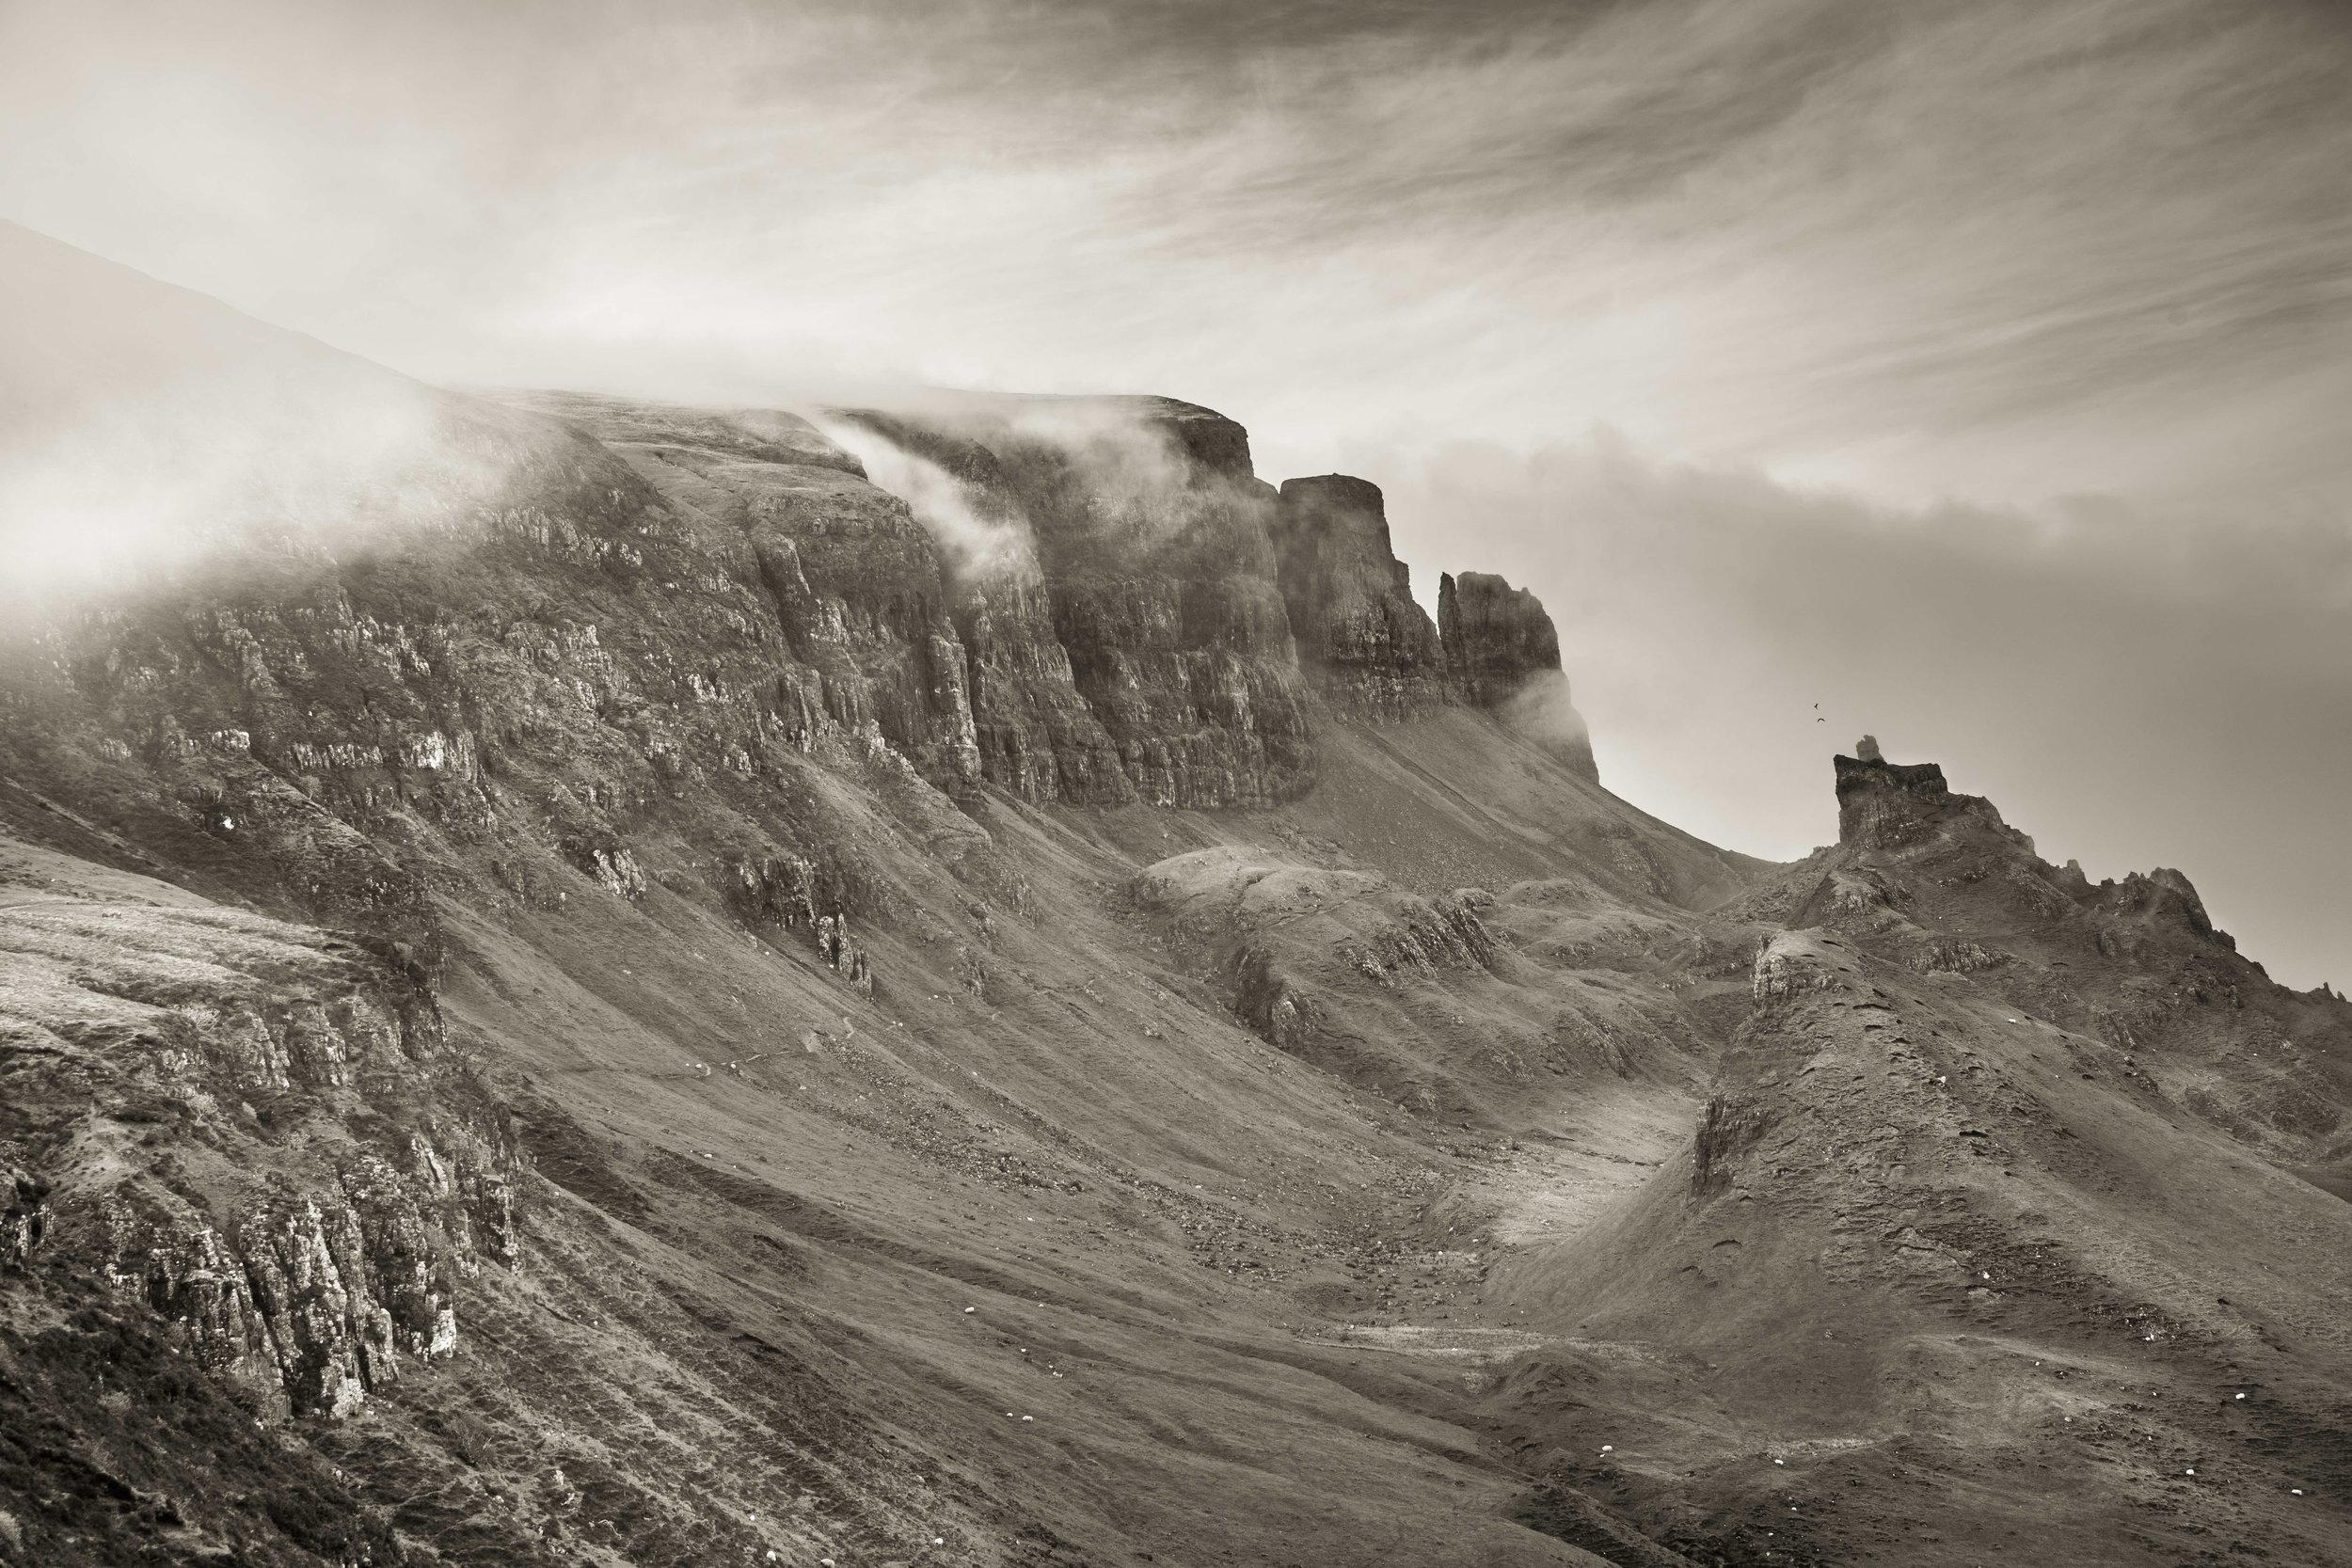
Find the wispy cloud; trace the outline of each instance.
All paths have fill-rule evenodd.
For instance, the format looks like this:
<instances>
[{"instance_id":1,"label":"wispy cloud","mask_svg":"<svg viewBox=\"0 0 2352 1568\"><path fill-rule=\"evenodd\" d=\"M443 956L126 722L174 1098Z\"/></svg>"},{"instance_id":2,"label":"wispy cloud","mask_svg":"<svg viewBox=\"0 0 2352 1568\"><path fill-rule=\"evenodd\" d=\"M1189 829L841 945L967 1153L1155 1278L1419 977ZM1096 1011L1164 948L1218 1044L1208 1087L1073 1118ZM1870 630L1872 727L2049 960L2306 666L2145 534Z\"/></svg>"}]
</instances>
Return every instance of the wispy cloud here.
<instances>
[{"instance_id":1,"label":"wispy cloud","mask_svg":"<svg viewBox=\"0 0 2352 1568\"><path fill-rule=\"evenodd\" d=\"M1845 0L1670 0L1647 5L1125 7L999 3L858 8L237 5L198 12L101 4L15 15L0 69L0 210L413 369L483 378L703 381L724 395L827 375L886 375L1028 389L1165 389L1226 407L1301 454L1369 428L1548 439L1602 419L1676 455L1739 459L1895 493L2005 495L2233 480L2250 467L2324 479L2332 448L2310 408L2345 391L2351 217L2338 196L2352 112L2341 90L2352 29L2336 8L2111 0L1891 8Z\"/></svg>"},{"instance_id":2,"label":"wispy cloud","mask_svg":"<svg viewBox=\"0 0 2352 1568\"><path fill-rule=\"evenodd\" d=\"M37 626L40 612L75 608L88 593L171 581L208 568L224 544L303 554L339 549L403 529L445 527L505 472L496 430L453 422L453 401L424 386L0 221L0 628L12 633Z\"/></svg>"}]
</instances>

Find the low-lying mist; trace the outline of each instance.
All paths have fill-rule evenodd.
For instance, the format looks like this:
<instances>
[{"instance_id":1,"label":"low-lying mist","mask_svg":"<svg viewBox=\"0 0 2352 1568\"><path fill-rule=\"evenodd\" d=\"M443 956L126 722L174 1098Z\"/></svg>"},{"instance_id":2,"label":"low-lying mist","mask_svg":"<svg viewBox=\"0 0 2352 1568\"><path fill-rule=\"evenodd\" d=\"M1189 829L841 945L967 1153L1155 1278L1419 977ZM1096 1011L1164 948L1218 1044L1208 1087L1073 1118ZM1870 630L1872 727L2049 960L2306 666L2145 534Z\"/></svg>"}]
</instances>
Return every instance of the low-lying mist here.
<instances>
[{"instance_id":1,"label":"low-lying mist","mask_svg":"<svg viewBox=\"0 0 2352 1568\"><path fill-rule=\"evenodd\" d=\"M469 425L461 401L295 335L265 326L203 297L168 288L9 225L0 224L0 293L18 307L0 312L0 603L20 625L97 594L177 578L200 570L226 545L296 553L341 548L399 528L436 524L494 488L502 467L492 431Z\"/></svg>"},{"instance_id":2,"label":"low-lying mist","mask_svg":"<svg viewBox=\"0 0 2352 1568\"><path fill-rule=\"evenodd\" d=\"M946 553L951 566L965 578L1035 578L1041 522L1069 544L1073 533L1097 541L1162 541L1181 532L1204 503L1219 496L1180 449L1158 412L1158 400L1141 398L1007 396L910 388L862 416L838 409L804 409L802 416L863 464L872 483L901 499ZM910 428L986 448L993 472L982 479L960 475L892 434ZM1024 483L1050 497L1051 517L1032 517L1016 492Z\"/></svg>"},{"instance_id":3,"label":"low-lying mist","mask_svg":"<svg viewBox=\"0 0 2352 1568\"><path fill-rule=\"evenodd\" d=\"M803 416L832 442L859 460L871 483L907 503L914 517L946 553L950 567L962 578L1033 580L1038 572L1034 539L1026 521L999 498L990 498L931 459L910 451L863 421L820 410L811 410Z\"/></svg>"}]
</instances>

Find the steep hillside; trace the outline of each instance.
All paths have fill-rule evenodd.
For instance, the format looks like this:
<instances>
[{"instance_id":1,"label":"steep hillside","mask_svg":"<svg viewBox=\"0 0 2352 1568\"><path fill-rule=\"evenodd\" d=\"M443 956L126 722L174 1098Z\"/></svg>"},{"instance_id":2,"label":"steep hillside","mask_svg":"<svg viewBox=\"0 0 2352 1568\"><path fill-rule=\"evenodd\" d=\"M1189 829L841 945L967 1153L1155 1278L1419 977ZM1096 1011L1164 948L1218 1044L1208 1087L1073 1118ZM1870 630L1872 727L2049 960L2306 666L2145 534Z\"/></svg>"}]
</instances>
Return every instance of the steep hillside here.
<instances>
[{"instance_id":1,"label":"steep hillside","mask_svg":"<svg viewBox=\"0 0 2352 1568\"><path fill-rule=\"evenodd\" d=\"M467 400L333 360L304 395L326 410L389 386L431 414L391 451L306 449L316 483L230 512L188 551L56 584L0 635L0 1552L5 1563L1461 1564L2183 1560L2209 1548L2319 1563L2344 1520L2344 1227L2345 1004L2280 992L2213 930L2175 873L2090 889L1929 771L1840 759L1841 844L1790 868L1724 853L1638 812L1597 783L1542 606L1493 577L1447 573L1435 622L1415 603L1372 486L1341 475L1263 484L1236 423L1168 399L933 399L899 411L700 409L551 392ZM283 335L186 300L208 345L195 385L278 363Z\"/></svg>"},{"instance_id":2,"label":"steep hillside","mask_svg":"<svg viewBox=\"0 0 2352 1568\"><path fill-rule=\"evenodd\" d=\"M2340 1556L2352 1451L2352 1347L2339 1306L2352 1290L2352 1207L2291 1172L2344 1156L2352 1006L2276 987L2209 926L2186 879L2169 870L2091 887L2075 867L2053 868L1983 800L1950 793L1937 767L1888 765L1865 742L1867 759L1836 758L1841 842L1724 912L1788 911L1754 964L1754 1008L1722 1056L1694 1138L1645 1190L1569 1248L1524 1254L1497 1283L1565 1346L1522 1367L1490 1402L1500 1427L1523 1443L1563 1445L1563 1478L1606 1481L1660 1526L1776 1514L1769 1543L1751 1525L1745 1544L1792 1561L2144 1563L2234 1558L2324 1563ZM1644 1346L1639 1400L1593 1371L1621 1339Z\"/></svg>"}]
</instances>

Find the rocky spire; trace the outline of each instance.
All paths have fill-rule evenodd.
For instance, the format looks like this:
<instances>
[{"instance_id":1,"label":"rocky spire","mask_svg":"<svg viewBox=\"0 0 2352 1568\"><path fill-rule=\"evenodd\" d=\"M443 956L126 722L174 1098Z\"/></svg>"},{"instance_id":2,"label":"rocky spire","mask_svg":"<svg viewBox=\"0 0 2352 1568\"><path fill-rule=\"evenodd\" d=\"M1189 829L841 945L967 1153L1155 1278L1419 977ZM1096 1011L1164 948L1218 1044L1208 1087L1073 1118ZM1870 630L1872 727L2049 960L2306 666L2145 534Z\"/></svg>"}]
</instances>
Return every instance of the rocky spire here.
<instances>
[{"instance_id":1,"label":"rocky spire","mask_svg":"<svg viewBox=\"0 0 2352 1568\"><path fill-rule=\"evenodd\" d=\"M1952 793L1938 764L1899 765L1885 761L1874 737L1867 736L1857 744L1858 757L1834 757L1840 843L1884 849L1927 839L1949 820L1978 816L1999 827L2000 819L1993 805L1980 798Z\"/></svg>"},{"instance_id":2,"label":"rocky spire","mask_svg":"<svg viewBox=\"0 0 2352 1568\"><path fill-rule=\"evenodd\" d=\"M1448 671L1468 699L1480 707L1499 708L1539 674L1562 671L1556 630L1539 600L1531 591L1514 588L1499 575L1467 572L1440 577L1438 622Z\"/></svg>"},{"instance_id":3,"label":"rocky spire","mask_svg":"<svg viewBox=\"0 0 2352 1568\"><path fill-rule=\"evenodd\" d=\"M1284 481L1275 528L1281 587L1300 662L1313 673L1327 700L1343 709L1390 718L1403 717L1444 701L1445 673L1437 627L1410 593L1409 568L1394 556L1380 490L1366 480L1332 474Z\"/></svg>"}]
</instances>

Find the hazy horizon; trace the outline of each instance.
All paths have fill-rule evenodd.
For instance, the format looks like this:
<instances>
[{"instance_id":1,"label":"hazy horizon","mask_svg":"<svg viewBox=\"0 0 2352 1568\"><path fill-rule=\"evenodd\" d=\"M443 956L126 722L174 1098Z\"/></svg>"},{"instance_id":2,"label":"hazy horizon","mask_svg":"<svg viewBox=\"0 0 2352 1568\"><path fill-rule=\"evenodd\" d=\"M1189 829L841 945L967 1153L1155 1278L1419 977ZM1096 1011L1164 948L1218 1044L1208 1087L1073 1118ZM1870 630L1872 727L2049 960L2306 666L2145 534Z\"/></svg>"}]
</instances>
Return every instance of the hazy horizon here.
<instances>
[{"instance_id":1,"label":"hazy horizon","mask_svg":"<svg viewBox=\"0 0 2352 1568\"><path fill-rule=\"evenodd\" d=\"M733 403L912 386L1162 393L1214 406L1248 425L1264 477L1346 470L1378 482L1423 595L1441 570L1502 570L1549 606L1609 784L1667 819L1736 850L1785 859L1835 836L1827 756L1870 730L1900 759L1928 760L2094 878L2166 864L2187 872L2245 951L2294 985L2352 981L2352 850L2334 784L2352 766L2352 462L2335 430L2352 399L2351 14L2323 4L2223 8L2147 0L1901 9L1850 4L1090 6L983 0L951 7L464 6L0 7L0 216L431 382L562 386Z\"/></svg>"}]
</instances>

